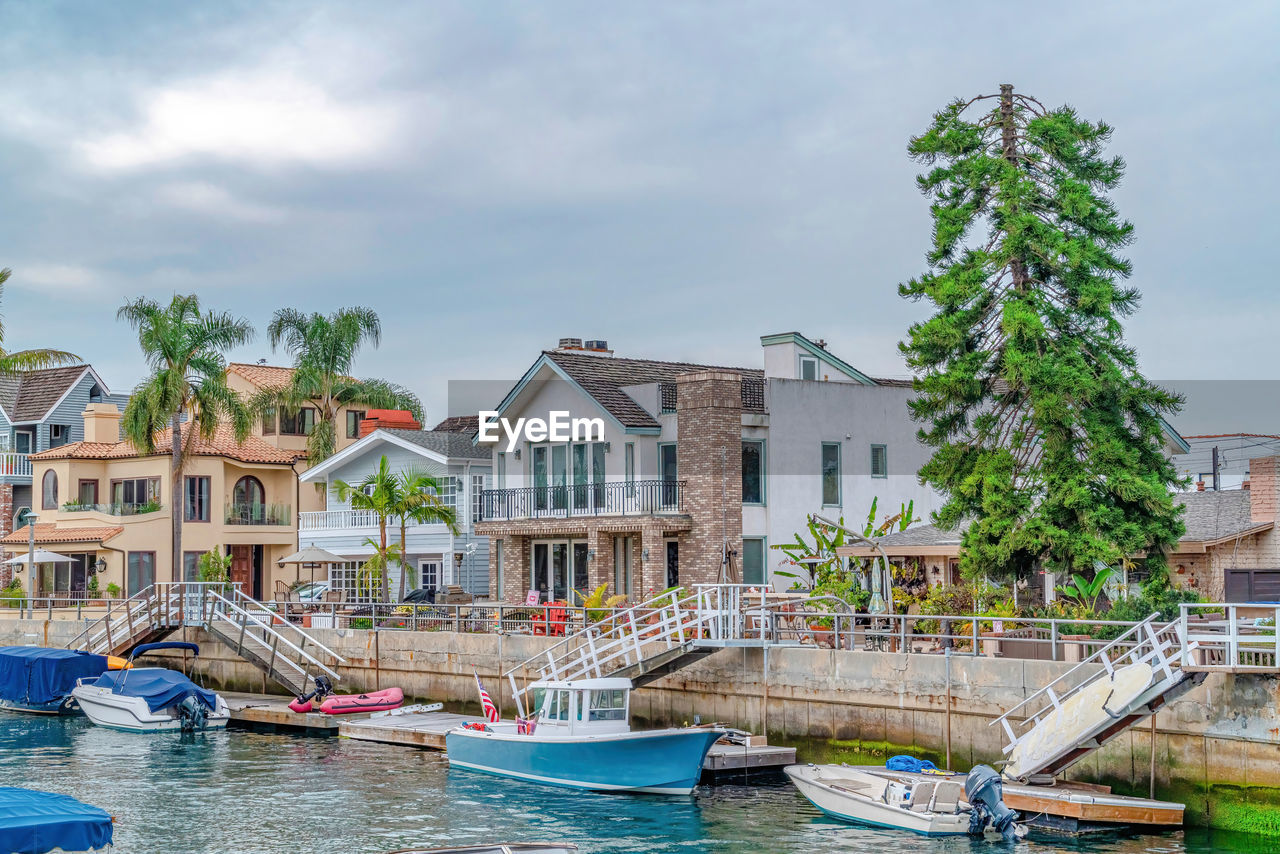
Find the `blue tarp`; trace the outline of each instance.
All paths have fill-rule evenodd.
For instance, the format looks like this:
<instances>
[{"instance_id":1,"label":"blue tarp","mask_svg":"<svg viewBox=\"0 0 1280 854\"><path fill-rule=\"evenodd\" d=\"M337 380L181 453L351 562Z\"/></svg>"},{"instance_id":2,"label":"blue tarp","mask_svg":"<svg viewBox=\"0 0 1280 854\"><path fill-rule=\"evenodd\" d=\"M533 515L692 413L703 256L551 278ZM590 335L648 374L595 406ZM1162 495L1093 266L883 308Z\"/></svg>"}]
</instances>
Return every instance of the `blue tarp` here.
<instances>
[{"instance_id":1,"label":"blue tarp","mask_svg":"<svg viewBox=\"0 0 1280 854\"><path fill-rule=\"evenodd\" d=\"M98 676L108 669L107 657L79 651L18 646L14 647L0 647L0 699L27 705L38 705L55 702L67 696L79 678Z\"/></svg>"},{"instance_id":2,"label":"blue tarp","mask_svg":"<svg viewBox=\"0 0 1280 854\"><path fill-rule=\"evenodd\" d=\"M79 852L102 848L112 843L113 828L110 814L99 808L85 804L67 795L10 787L0 787L0 851L4 854L45 854L55 849Z\"/></svg>"},{"instance_id":3,"label":"blue tarp","mask_svg":"<svg viewBox=\"0 0 1280 854\"><path fill-rule=\"evenodd\" d=\"M886 770L914 773L919 773L937 770L936 765L927 759L923 760L913 756L905 755L896 755L885 762Z\"/></svg>"},{"instance_id":4,"label":"blue tarp","mask_svg":"<svg viewBox=\"0 0 1280 854\"><path fill-rule=\"evenodd\" d=\"M132 670L113 671L105 673L94 683L97 687L108 688L114 693L126 696L145 698L152 713L176 705L189 695L194 695L210 710L216 709L216 696L214 692L199 687L180 672L161 668L136 668Z\"/></svg>"}]
</instances>

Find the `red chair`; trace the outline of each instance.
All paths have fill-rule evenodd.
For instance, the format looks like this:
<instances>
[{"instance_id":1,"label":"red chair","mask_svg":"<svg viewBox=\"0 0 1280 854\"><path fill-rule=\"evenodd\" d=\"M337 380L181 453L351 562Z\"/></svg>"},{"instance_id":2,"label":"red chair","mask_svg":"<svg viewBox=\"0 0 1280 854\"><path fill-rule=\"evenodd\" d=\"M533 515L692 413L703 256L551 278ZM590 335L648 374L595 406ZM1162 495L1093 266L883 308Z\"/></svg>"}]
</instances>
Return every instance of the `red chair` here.
<instances>
[{"instance_id":1,"label":"red chair","mask_svg":"<svg viewBox=\"0 0 1280 854\"><path fill-rule=\"evenodd\" d=\"M532 621L533 627L533 634L549 636L564 636L566 632L567 616L566 606L562 603L550 603L544 610L543 615L534 617Z\"/></svg>"}]
</instances>

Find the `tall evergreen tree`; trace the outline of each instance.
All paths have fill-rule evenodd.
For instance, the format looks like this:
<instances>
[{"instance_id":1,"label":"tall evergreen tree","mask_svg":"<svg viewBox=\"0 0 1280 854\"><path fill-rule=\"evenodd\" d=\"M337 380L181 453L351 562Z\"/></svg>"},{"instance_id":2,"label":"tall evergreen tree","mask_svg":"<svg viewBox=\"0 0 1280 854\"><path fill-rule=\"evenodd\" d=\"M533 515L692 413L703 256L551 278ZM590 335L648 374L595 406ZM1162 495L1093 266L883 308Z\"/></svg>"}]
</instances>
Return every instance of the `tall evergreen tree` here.
<instances>
[{"instance_id":1,"label":"tall evergreen tree","mask_svg":"<svg viewBox=\"0 0 1280 854\"><path fill-rule=\"evenodd\" d=\"M1125 283L1132 265L1118 253L1133 239L1133 225L1121 219L1107 194L1121 181L1123 160L1103 155L1112 128L1082 119L1068 105L1051 110L1005 84L999 94L954 101L935 116L931 127L909 143L911 157L930 168L917 181L930 200L934 225L928 272L898 288L905 298L930 301L937 310L928 320L913 325L900 348L917 376L913 416L922 426L919 437L935 450L919 476L947 497L934 521L949 529L968 521L962 542L961 570L968 576L1026 574L1037 560L1051 571L1090 571L1096 560L1108 564L1144 549L1155 572L1164 566L1164 549L1177 541L1184 529L1170 493L1177 473L1162 451L1164 414L1178 411L1182 398L1150 383L1139 370L1135 351L1124 343L1122 320L1138 308L1139 292Z\"/></svg>"}]
</instances>

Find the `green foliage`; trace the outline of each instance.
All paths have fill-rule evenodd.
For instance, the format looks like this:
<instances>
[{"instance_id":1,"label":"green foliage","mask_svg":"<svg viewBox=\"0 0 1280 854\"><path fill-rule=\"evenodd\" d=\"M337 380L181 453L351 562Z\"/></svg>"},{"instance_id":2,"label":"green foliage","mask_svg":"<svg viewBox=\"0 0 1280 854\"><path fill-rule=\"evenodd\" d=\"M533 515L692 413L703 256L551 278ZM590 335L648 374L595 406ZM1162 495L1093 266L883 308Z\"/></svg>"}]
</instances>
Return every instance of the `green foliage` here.
<instances>
[{"instance_id":1,"label":"green foliage","mask_svg":"<svg viewBox=\"0 0 1280 854\"><path fill-rule=\"evenodd\" d=\"M1095 571L1092 579L1088 578L1082 573L1073 573L1069 584L1058 586L1057 591L1080 606L1087 613L1094 616L1097 612L1098 603L1107 585L1119 572L1113 567L1099 566Z\"/></svg>"},{"instance_id":2,"label":"green foliage","mask_svg":"<svg viewBox=\"0 0 1280 854\"><path fill-rule=\"evenodd\" d=\"M935 450L919 476L947 496L934 521L945 529L969 522L962 539L961 571L967 576L1013 577L1040 561L1053 572L1068 572L1145 550L1154 564L1184 531L1169 491L1179 478L1162 451L1163 415L1178 411L1182 398L1150 383L1139 371L1136 352L1124 343L1122 319L1137 310L1139 292L1123 283L1132 270L1120 252L1132 239L1133 225L1121 220L1107 195L1121 180L1123 161L1102 156L1112 128L1083 120L1068 106L1052 110L1003 86L1001 94L950 103L908 147L912 157L929 168L917 181L931 203L934 226L928 272L900 286L902 297L932 303L934 316L911 327L901 350L917 377L912 415L921 425L920 439ZM993 102L991 111L970 117L970 106Z\"/></svg>"},{"instance_id":3,"label":"green foliage","mask_svg":"<svg viewBox=\"0 0 1280 854\"><path fill-rule=\"evenodd\" d=\"M120 596L121 590L120 586L113 582L109 582L106 587L108 596L111 598L117 598Z\"/></svg>"},{"instance_id":4,"label":"green foliage","mask_svg":"<svg viewBox=\"0 0 1280 854\"><path fill-rule=\"evenodd\" d=\"M384 454L380 459L378 468L355 485L342 480L333 481L332 490L338 500L348 504L352 509L372 512L378 520L379 536L377 541L367 540L367 544L374 546L376 562L372 559L373 565L365 564L371 573L376 572L380 586L380 601L387 602L391 597L384 568L389 555L387 537L387 520L397 514L398 492L397 479L390 469L388 458Z\"/></svg>"},{"instance_id":5,"label":"green foliage","mask_svg":"<svg viewBox=\"0 0 1280 854\"><path fill-rule=\"evenodd\" d=\"M25 593L21 578L14 576L0 592L0 600L2 600L5 607L20 608L25 606Z\"/></svg>"},{"instance_id":6,"label":"green foliage","mask_svg":"<svg viewBox=\"0 0 1280 854\"><path fill-rule=\"evenodd\" d=\"M583 607L586 611L587 618L592 622L599 622L611 616L613 609L619 608L627 602L627 596L619 594L611 596L607 594L609 584L602 584L588 594L575 589L573 593L577 597L579 606Z\"/></svg>"},{"instance_id":7,"label":"green foliage","mask_svg":"<svg viewBox=\"0 0 1280 854\"><path fill-rule=\"evenodd\" d=\"M12 376L23 372L79 363L81 358L69 352L44 348L9 352L0 347L0 376ZM0 299L3 298L5 284L12 274L12 270L8 268L0 269ZM4 325L0 322L0 345L4 343Z\"/></svg>"},{"instance_id":8,"label":"green foliage","mask_svg":"<svg viewBox=\"0 0 1280 854\"><path fill-rule=\"evenodd\" d=\"M349 628L354 629L373 629L373 622L372 618L351 618L349 621Z\"/></svg>"},{"instance_id":9,"label":"green foliage","mask_svg":"<svg viewBox=\"0 0 1280 854\"><path fill-rule=\"evenodd\" d=\"M459 534L456 509L441 498L447 490L445 480L414 469L399 472L393 479L391 508L400 525L400 554L401 572L399 598L402 602L406 594L406 583L410 572L404 561L408 521L420 524L442 524L455 536Z\"/></svg>"},{"instance_id":10,"label":"green foliage","mask_svg":"<svg viewBox=\"0 0 1280 854\"><path fill-rule=\"evenodd\" d=\"M96 599L100 597L100 584L97 573L94 573L89 576L86 586L86 591L90 599Z\"/></svg>"},{"instance_id":11,"label":"green foliage","mask_svg":"<svg viewBox=\"0 0 1280 854\"><path fill-rule=\"evenodd\" d=\"M327 316L317 313L307 314L291 308L277 309L267 329L272 348L282 345L291 354L293 371L288 385L282 388L260 390L249 402L253 411L265 415L309 405L317 408L316 424L307 439L308 462L313 466L321 462L336 452L339 412L344 407L363 409L402 409L411 411L416 419L422 419L422 404L410 390L379 379L356 379L352 375L355 356L366 342L378 347L381 334L380 318L372 309L361 307L342 308Z\"/></svg>"},{"instance_id":12,"label":"green foliage","mask_svg":"<svg viewBox=\"0 0 1280 854\"><path fill-rule=\"evenodd\" d=\"M1171 621L1180 615L1180 605L1184 603L1195 603L1203 601L1197 593L1174 586L1164 577L1153 577L1143 584L1138 595L1132 595L1118 599L1101 618L1106 620L1136 622L1145 619L1153 613L1158 613L1160 621ZM1123 628L1114 626L1098 626L1093 633L1095 637L1106 639L1114 638L1123 632Z\"/></svg>"},{"instance_id":13,"label":"green foliage","mask_svg":"<svg viewBox=\"0 0 1280 854\"><path fill-rule=\"evenodd\" d=\"M232 559L230 554L223 554L216 548L202 554L198 561L198 580L202 582L228 582Z\"/></svg>"}]
</instances>

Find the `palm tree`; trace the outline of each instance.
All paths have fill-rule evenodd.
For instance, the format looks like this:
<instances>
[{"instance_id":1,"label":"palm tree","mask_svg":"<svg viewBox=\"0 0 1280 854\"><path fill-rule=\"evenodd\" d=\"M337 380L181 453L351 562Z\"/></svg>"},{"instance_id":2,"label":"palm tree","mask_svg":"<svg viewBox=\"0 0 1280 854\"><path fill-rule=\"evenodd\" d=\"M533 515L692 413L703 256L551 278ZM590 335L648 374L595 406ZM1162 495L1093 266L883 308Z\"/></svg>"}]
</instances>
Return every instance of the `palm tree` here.
<instances>
[{"instance_id":1,"label":"palm tree","mask_svg":"<svg viewBox=\"0 0 1280 854\"><path fill-rule=\"evenodd\" d=\"M359 483L354 485L342 480L333 481L332 490L339 501L348 503L352 509L372 512L377 517L379 534L375 557L382 567L380 589L380 597L383 602L389 601L389 586L385 566L389 554L387 542L387 520L396 515L398 496L397 477L391 473L387 457L383 454L376 471L368 475ZM377 567L366 565L370 570Z\"/></svg>"},{"instance_id":2,"label":"palm tree","mask_svg":"<svg viewBox=\"0 0 1280 854\"><path fill-rule=\"evenodd\" d=\"M313 466L331 456L336 450L336 424L340 407L354 407L408 410L421 421L422 409L419 399L408 390L380 379L355 379L351 375L354 358L363 344L368 342L376 347L380 342L381 329L379 317L371 308L353 307L341 309L327 316L318 313L306 314L290 308L277 310L267 329L273 350L282 343L293 358L291 382L285 388L261 390L250 400L250 408L258 414L269 415L281 410L292 410L310 404L318 406L316 422L307 442L308 461Z\"/></svg>"},{"instance_id":3,"label":"palm tree","mask_svg":"<svg viewBox=\"0 0 1280 854\"><path fill-rule=\"evenodd\" d=\"M155 454L157 437L167 426L170 430L171 460L170 506L172 523L172 581L180 580L182 561L182 475L185 452L182 436L183 419L205 440L211 439L221 421L229 422L237 441L243 442L251 430L251 414L241 399L227 384L224 350L247 343L254 335L249 321L225 313L201 312L197 296L175 295L167 306L144 297L125 303L116 315L137 330L140 346L153 374L136 387L121 419L124 433L141 454Z\"/></svg>"},{"instance_id":4,"label":"palm tree","mask_svg":"<svg viewBox=\"0 0 1280 854\"><path fill-rule=\"evenodd\" d=\"M407 525L409 521L421 524L444 524L455 537L459 533L456 508L443 501L442 496L446 490L445 480L416 470L411 469L399 473L396 479L396 501L394 505L395 514L400 520L400 559L401 569L399 601L403 601L406 594Z\"/></svg>"},{"instance_id":5,"label":"palm tree","mask_svg":"<svg viewBox=\"0 0 1280 854\"><path fill-rule=\"evenodd\" d=\"M69 352L51 349L36 349L13 352L8 352L3 349L4 332L3 323L0 321L0 375L10 376L28 371L82 362L79 357ZM0 299L3 299L4 283L10 278L12 271L8 268L0 269Z\"/></svg>"}]
</instances>

